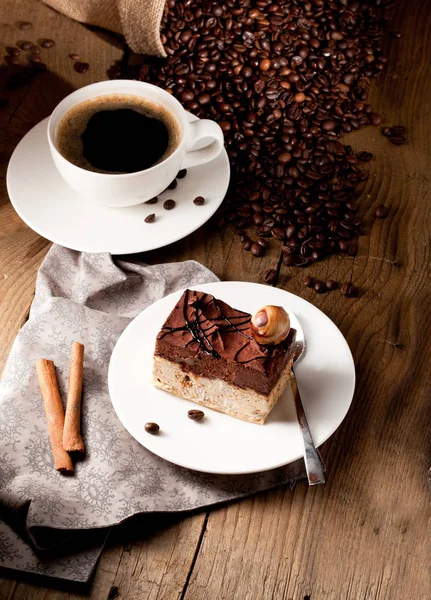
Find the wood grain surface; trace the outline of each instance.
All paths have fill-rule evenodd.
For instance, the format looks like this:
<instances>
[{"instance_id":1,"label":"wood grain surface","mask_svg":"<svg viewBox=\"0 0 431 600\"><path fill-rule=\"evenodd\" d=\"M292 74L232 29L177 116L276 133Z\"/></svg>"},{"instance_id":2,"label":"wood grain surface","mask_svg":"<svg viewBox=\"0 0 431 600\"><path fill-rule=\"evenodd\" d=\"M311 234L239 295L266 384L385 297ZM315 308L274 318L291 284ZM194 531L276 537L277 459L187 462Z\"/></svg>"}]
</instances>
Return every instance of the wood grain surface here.
<instances>
[{"instance_id":1,"label":"wood grain surface","mask_svg":"<svg viewBox=\"0 0 431 600\"><path fill-rule=\"evenodd\" d=\"M305 270L282 267L277 285L301 296L318 306L340 327L353 352L357 369L357 388L352 407L341 427L321 449L328 470L326 486L311 489L302 481L292 490L283 488L206 512L181 517L161 516L135 520L113 531L90 587L78 588L20 574L0 573L0 600L41 600L85 598L104 600L118 592L118 598L172 600L428 600L431 596L431 516L428 471L430 464L430 425L428 365L431 358L430 231L431 123L431 1L403 1L394 10L389 29L400 31L403 37L387 40L388 67L373 87L372 103L388 125L405 124L409 144L402 147L393 146L372 127L344 138L357 150L371 151L375 156L369 167L370 174L360 201L368 224L355 258L333 257ZM1 48L22 39L54 38L56 47L42 52L49 69L28 86L10 92L10 103L0 114L0 371L16 334L27 317L34 290L36 271L50 244L23 224L9 203L4 180L8 159L18 140L72 89L107 77L107 70L124 56L120 38L86 28L31 0L4 0L0 5ZM217 232L210 223L181 242L135 258L152 263L194 258L212 269L221 279L261 281L266 268L276 266L280 255L276 242L264 258L255 258L241 250L239 239L230 228ZM358 299L346 299L339 291L318 295L301 285L306 275L354 282L361 289ZM91 66L84 76L74 72L68 53L78 52ZM382 203L391 209L387 220L374 220L372 212ZM34 22L33 30L22 33L13 26L20 18ZM0 83L5 76L5 68L0 69Z\"/></svg>"}]
</instances>

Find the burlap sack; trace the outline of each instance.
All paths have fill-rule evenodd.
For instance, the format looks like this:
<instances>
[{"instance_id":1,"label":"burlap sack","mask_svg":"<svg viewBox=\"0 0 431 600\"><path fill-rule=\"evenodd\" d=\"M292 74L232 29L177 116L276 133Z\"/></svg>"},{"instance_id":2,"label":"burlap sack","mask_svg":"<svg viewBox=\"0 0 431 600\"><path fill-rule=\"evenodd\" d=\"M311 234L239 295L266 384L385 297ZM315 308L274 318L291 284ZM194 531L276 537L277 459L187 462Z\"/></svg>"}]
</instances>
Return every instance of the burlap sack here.
<instances>
[{"instance_id":1,"label":"burlap sack","mask_svg":"<svg viewBox=\"0 0 431 600\"><path fill-rule=\"evenodd\" d=\"M101 27L124 35L128 44L133 51L150 55L166 56L160 37L160 27L164 9L165 0L42 0L56 10L80 22Z\"/></svg>"}]
</instances>

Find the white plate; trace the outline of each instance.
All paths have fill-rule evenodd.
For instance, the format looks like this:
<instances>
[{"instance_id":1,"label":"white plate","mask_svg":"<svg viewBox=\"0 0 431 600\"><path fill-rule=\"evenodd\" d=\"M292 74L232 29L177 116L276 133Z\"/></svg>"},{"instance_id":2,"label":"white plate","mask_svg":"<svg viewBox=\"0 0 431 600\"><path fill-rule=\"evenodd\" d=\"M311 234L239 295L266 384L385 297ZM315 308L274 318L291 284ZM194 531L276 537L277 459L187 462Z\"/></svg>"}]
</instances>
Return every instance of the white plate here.
<instances>
[{"instance_id":1,"label":"white plate","mask_svg":"<svg viewBox=\"0 0 431 600\"><path fill-rule=\"evenodd\" d=\"M198 406L191 402L174 396L151 385L152 360L156 336L182 292L176 292L155 303L142 312L124 331L114 348L109 367L109 389L113 405L120 420L132 436L153 453L171 462L190 469L219 474L243 474L269 470L292 462L302 456L302 441L289 385L264 425L253 424L204 408L205 419L198 423L187 418L187 411ZM221 282L198 286L200 290L210 293L236 308L253 313L262 306L268 304L280 305L296 316L303 329L307 346L306 354L296 367L297 380L315 443L319 446L332 435L344 418L352 401L355 384L355 370L352 356L346 341L334 323L317 308L297 296L279 289L259 284L239 282ZM160 425L160 435L154 436L144 431L144 424L153 421Z\"/></svg>"},{"instance_id":2,"label":"white plate","mask_svg":"<svg viewBox=\"0 0 431 600\"><path fill-rule=\"evenodd\" d=\"M26 224L45 238L74 250L86 252L108 252L114 254L127 254L152 250L172 243L190 234L204 224L215 212L223 200L228 187L230 172L229 161L225 150L212 162L202 166L189 169L186 178L178 180L177 188L161 194L157 205L140 205L123 208L111 208L87 203L63 181L55 167L50 154L47 138L47 118L26 134L16 148L9 163L7 175L7 188L12 203L17 213ZM169 198L175 199L177 205L172 211L163 210L163 201ZM204 206L194 206L193 199L200 195L206 199ZM151 224L144 223L145 216L156 213L156 221ZM189 115L189 120L196 120L195 116Z\"/></svg>"}]
</instances>

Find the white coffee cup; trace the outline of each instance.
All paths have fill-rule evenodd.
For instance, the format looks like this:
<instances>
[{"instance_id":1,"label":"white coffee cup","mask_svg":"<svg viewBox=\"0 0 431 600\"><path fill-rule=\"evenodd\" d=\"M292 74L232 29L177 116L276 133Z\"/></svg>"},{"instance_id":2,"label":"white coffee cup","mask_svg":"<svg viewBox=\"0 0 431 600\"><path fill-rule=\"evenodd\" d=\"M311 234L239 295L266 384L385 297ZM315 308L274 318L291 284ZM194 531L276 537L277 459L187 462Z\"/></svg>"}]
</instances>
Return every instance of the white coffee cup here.
<instances>
[{"instance_id":1,"label":"white coffee cup","mask_svg":"<svg viewBox=\"0 0 431 600\"><path fill-rule=\"evenodd\" d=\"M223 147L223 132L214 121L202 119L189 123L186 111L172 95L159 87L143 82L128 80L114 80L101 82L86 86L75 91L62 100L53 111L48 124L48 140L51 153L56 167L63 178L85 201L112 207L124 207L139 204L161 193L173 181L179 170L198 166L213 160L219 155ZM113 94L132 95L152 101L168 110L177 120L181 134L180 143L173 153L161 162L145 170L123 174L98 173L81 168L70 162L59 153L56 143L56 134L59 123L66 114L79 103L98 97Z\"/></svg>"}]
</instances>

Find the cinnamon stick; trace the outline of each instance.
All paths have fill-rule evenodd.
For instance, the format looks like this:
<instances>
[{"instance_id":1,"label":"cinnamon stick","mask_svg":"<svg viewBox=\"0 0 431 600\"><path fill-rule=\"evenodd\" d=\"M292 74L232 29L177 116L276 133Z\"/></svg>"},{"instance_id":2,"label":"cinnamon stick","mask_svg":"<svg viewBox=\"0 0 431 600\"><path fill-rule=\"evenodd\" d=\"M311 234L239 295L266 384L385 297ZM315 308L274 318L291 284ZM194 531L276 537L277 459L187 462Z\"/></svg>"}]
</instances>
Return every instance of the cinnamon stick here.
<instances>
[{"instance_id":1,"label":"cinnamon stick","mask_svg":"<svg viewBox=\"0 0 431 600\"><path fill-rule=\"evenodd\" d=\"M46 359L41 359L36 364L36 368L41 392L44 400L44 404L55 467L59 471L69 473L73 473L74 469L71 457L64 449L62 441L63 439L64 411L58 385L54 363Z\"/></svg>"},{"instance_id":2,"label":"cinnamon stick","mask_svg":"<svg viewBox=\"0 0 431 600\"><path fill-rule=\"evenodd\" d=\"M63 448L69 452L74 451L83 453L85 449L84 443L81 434L81 406L83 375L84 346L76 341L72 347L72 351L69 376L66 412L63 436Z\"/></svg>"}]
</instances>

